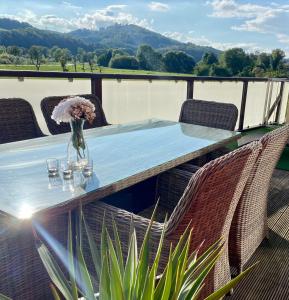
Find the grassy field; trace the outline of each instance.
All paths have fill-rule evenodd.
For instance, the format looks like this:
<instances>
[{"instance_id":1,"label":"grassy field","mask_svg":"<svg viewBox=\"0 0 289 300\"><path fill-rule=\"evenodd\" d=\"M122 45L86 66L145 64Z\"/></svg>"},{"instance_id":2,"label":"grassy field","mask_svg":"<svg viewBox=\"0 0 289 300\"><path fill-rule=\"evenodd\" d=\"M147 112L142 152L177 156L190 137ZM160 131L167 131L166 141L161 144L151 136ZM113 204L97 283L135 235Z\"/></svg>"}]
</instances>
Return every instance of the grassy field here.
<instances>
[{"instance_id":1,"label":"grassy field","mask_svg":"<svg viewBox=\"0 0 289 300\"><path fill-rule=\"evenodd\" d=\"M172 76L187 76L191 74L170 73L168 72L158 72L142 70L134 70L120 69L116 69L105 67L98 68L98 67L93 71L93 73L116 74L137 74L154 75L167 76L165 75ZM0 64L0 69L3 70L27 70L36 71L36 69L34 65L10 65ZM62 72L61 66L57 64L44 64L46 65L41 65L40 70L41 71L57 71ZM82 66L83 65L78 64L77 67L77 72L86 72L90 73L91 72L89 66L90 65L85 65L85 71L83 71ZM74 72L74 66L72 65L67 65L67 68L68 72Z\"/></svg>"}]
</instances>

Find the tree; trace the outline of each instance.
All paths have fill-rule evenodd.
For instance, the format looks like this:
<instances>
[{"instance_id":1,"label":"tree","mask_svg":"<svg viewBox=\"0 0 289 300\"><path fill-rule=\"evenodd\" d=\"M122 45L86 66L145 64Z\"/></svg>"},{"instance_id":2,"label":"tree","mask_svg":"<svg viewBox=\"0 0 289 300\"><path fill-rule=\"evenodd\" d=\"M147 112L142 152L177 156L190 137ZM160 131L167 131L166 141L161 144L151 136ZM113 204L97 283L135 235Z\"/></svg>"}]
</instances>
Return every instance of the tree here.
<instances>
[{"instance_id":1,"label":"tree","mask_svg":"<svg viewBox=\"0 0 289 300\"><path fill-rule=\"evenodd\" d=\"M22 50L20 47L16 46L8 46L6 50L8 54L12 56L13 57L13 61L16 66L20 63L21 59L20 57Z\"/></svg>"},{"instance_id":2,"label":"tree","mask_svg":"<svg viewBox=\"0 0 289 300\"><path fill-rule=\"evenodd\" d=\"M93 52L88 52L87 55L87 60L90 67L91 72L93 72L93 68L97 61L97 58L95 53Z\"/></svg>"},{"instance_id":3,"label":"tree","mask_svg":"<svg viewBox=\"0 0 289 300\"><path fill-rule=\"evenodd\" d=\"M137 59L135 57L131 56L118 56L118 55L110 59L109 67L113 68L124 69L131 69L135 70L139 68L139 64Z\"/></svg>"},{"instance_id":4,"label":"tree","mask_svg":"<svg viewBox=\"0 0 289 300\"><path fill-rule=\"evenodd\" d=\"M270 66L271 59L270 54L266 53L262 52L264 53L260 53L257 58L256 65L256 66L261 68L265 70L269 69L271 65Z\"/></svg>"},{"instance_id":5,"label":"tree","mask_svg":"<svg viewBox=\"0 0 289 300\"><path fill-rule=\"evenodd\" d=\"M17 46L8 46L6 51L7 51L8 54L15 56L20 56L21 52L21 48Z\"/></svg>"},{"instance_id":6,"label":"tree","mask_svg":"<svg viewBox=\"0 0 289 300\"><path fill-rule=\"evenodd\" d=\"M209 75L212 76L229 77L231 75L229 71L224 67L218 64L215 64L211 65L209 72Z\"/></svg>"},{"instance_id":7,"label":"tree","mask_svg":"<svg viewBox=\"0 0 289 300\"><path fill-rule=\"evenodd\" d=\"M31 48L29 50L29 55L32 62L35 66L38 72L40 69L41 64L44 62L44 47L40 46L31 46Z\"/></svg>"},{"instance_id":8,"label":"tree","mask_svg":"<svg viewBox=\"0 0 289 300\"><path fill-rule=\"evenodd\" d=\"M193 57L192 57L181 51L168 51L164 56L164 61L165 67L168 72L185 73L192 73L193 69L195 65L195 61L194 61Z\"/></svg>"},{"instance_id":9,"label":"tree","mask_svg":"<svg viewBox=\"0 0 289 300\"><path fill-rule=\"evenodd\" d=\"M210 65L218 63L218 59L216 55L214 53L210 52L206 52L203 56L202 59L202 63L208 65Z\"/></svg>"},{"instance_id":10,"label":"tree","mask_svg":"<svg viewBox=\"0 0 289 300\"><path fill-rule=\"evenodd\" d=\"M82 70L84 73L85 69L85 67L86 57L87 59L86 55L86 51L82 48L78 48L77 51L77 58L82 65Z\"/></svg>"},{"instance_id":11,"label":"tree","mask_svg":"<svg viewBox=\"0 0 289 300\"><path fill-rule=\"evenodd\" d=\"M77 65L78 59L77 55L72 55L71 57L73 64L75 73L76 71L77 73Z\"/></svg>"},{"instance_id":12,"label":"tree","mask_svg":"<svg viewBox=\"0 0 289 300\"><path fill-rule=\"evenodd\" d=\"M0 54L0 64L4 64L11 65L13 62L13 56L5 52L4 52Z\"/></svg>"},{"instance_id":13,"label":"tree","mask_svg":"<svg viewBox=\"0 0 289 300\"><path fill-rule=\"evenodd\" d=\"M272 51L271 56L270 64L273 71L274 70L275 71L282 68L282 62L285 56L285 54L283 50L279 49L276 49Z\"/></svg>"},{"instance_id":14,"label":"tree","mask_svg":"<svg viewBox=\"0 0 289 300\"><path fill-rule=\"evenodd\" d=\"M210 70L211 69L209 65L204 64L200 63L201 64L196 65L194 69L194 74L198 76L209 76Z\"/></svg>"},{"instance_id":15,"label":"tree","mask_svg":"<svg viewBox=\"0 0 289 300\"><path fill-rule=\"evenodd\" d=\"M245 66L246 66L248 62L247 60L247 56L243 49L239 48L234 48L227 50L223 53L222 58L223 63L226 68L231 71L232 75L238 75L238 73L242 71Z\"/></svg>"},{"instance_id":16,"label":"tree","mask_svg":"<svg viewBox=\"0 0 289 300\"><path fill-rule=\"evenodd\" d=\"M254 67L252 70L252 74L253 72L254 77L264 77L265 75L265 71L262 67L258 66Z\"/></svg>"},{"instance_id":17,"label":"tree","mask_svg":"<svg viewBox=\"0 0 289 300\"><path fill-rule=\"evenodd\" d=\"M108 67L109 64L112 57L112 53L113 51L114 50L110 49L108 50L107 50L97 58L97 63L99 66Z\"/></svg>"},{"instance_id":18,"label":"tree","mask_svg":"<svg viewBox=\"0 0 289 300\"><path fill-rule=\"evenodd\" d=\"M71 58L71 54L69 50L66 48L56 48L53 53L54 55L55 61L59 62L63 71L63 72L68 70L67 69L66 66L68 62Z\"/></svg>"},{"instance_id":19,"label":"tree","mask_svg":"<svg viewBox=\"0 0 289 300\"><path fill-rule=\"evenodd\" d=\"M159 71L163 71L165 68L162 55L153 49L151 46L147 45L142 45L138 48L136 56L139 62L140 68L144 70Z\"/></svg>"},{"instance_id":20,"label":"tree","mask_svg":"<svg viewBox=\"0 0 289 300\"><path fill-rule=\"evenodd\" d=\"M125 51L121 49L113 49L112 52L112 57L117 56L115 55L125 56L129 56L129 54Z\"/></svg>"},{"instance_id":21,"label":"tree","mask_svg":"<svg viewBox=\"0 0 289 300\"><path fill-rule=\"evenodd\" d=\"M0 55L4 53L6 53L6 47L2 45L0 47Z\"/></svg>"}]
</instances>

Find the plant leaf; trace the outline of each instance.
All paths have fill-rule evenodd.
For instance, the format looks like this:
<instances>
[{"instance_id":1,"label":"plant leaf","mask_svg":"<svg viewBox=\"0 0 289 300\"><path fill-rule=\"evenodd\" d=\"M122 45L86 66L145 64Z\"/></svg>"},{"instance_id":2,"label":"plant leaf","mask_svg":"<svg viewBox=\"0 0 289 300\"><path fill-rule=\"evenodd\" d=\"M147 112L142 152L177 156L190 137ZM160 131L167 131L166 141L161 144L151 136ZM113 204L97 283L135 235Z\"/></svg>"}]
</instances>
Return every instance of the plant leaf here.
<instances>
[{"instance_id":1,"label":"plant leaf","mask_svg":"<svg viewBox=\"0 0 289 300\"><path fill-rule=\"evenodd\" d=\"M52 283L50 286L54 299L55 300L61 300L60 296L57 291L54 285ZM1 300L1 296L0 298Z\"/></svg>"},{"instance_id":2,"label":"plant leaf","mask_svg":"<svg viewBox=\"0 0 289 300\"><path fill-rule=\"evenodd\" d=\"M12 300L12 299L2 294L0 294L0 300Z\"/></svg>"},{"instance_id":3,"label":"plant leaf","mask_svg":"<svg viewBox=\"0 0 289 300\"><path fill-rule=\"evenodd\" d=\"M80 282L81 282L83 286L80 288L84 291L85 295L85 299L86 298L90 300L95 300L94 291L92 284L91 278L86 265L83 255L82 251L79 244L77 244L76 248L78 264L78 268L80 277Z\"/></svg>"},{"instance_id":4,"label":"plant leaf","mask_svg":"<svg viewBox=\"0 0 289 300\"><path fill-rule=\"evenodd\" d=\"M62 272L59 266L45 245L39 240L41 244L37 245L37 249L41 259L52 281L56 287L57 287L64 297L64 298L68 300L73 299L71 292L71 287L69 283Z\"/></svg>"},{"instance_id":5,"label":"plant leaf","mask_svg":"<svg viewBox=\"0 0 289 300\"><path fill-rule=\"evenodd\" d=\"M256 263L250 267L233 279L223 287L216 291L205 299L206 300L216 300L220 299L224 296L229 293L232 288L237 284L249 273L255 268L258 263L258 262Z\"/></svg>"},{"instance_id":6,"label":"plant leaf","mask_svg":"<svg viewBox=\"0 0 289 300\"><path fill-rule=\"evenodd\" d=\"M157 269L157 265L155 263L150 271L148 269L148 274L146 278L142 295L141 300L154 300L154 292L156 273Z\"/></svg>"},{"instance_id":7,"label":"plant leaf","mask_svg":"<svg viewBox=\"0 0 289 300\"><path fill-rule=\"evenodd\" d=\"M104 213L102 226L101 241L101 261L103 261L104 256L108 255L107 254L108 247L107 246L107 238L106 233L107 235L105 224L105 211Z\"/></svg>"},{"instance_id":8,"label":"plant leaf","mask_svg":"<svg viewBox=\"0 0 289 300\"><path fill-rule=\"evenodd\" d=\"M108 257L106 256L104 256L102 264L101 274L100 278L99 291L99 300L109 300L113 298L111 298L110 289L110 281L109 266Z\"/></svg>"},{"instance_id":9,"label":"plant leaf","mask_svg":"<svg viewBox=\"0 0 289 300\"><path fill-rule=\"evenodd\" d=\"M111 298L120 300L124 299L122 286L122 282L120 268L116 253L111 239L108 233L107 234L107 238L109 255L110 271L110 278L111 276L110 282L110 286Z\"/></svg>"},{"instance_id":10,"label":"plant leaf","mask_svg":"<svg viewBox=\"0 0 289 300\"><path fill-rule=\"evenodd\" d=\"M112 222L114 235L115 247L118 260L121 274L124 274L124 267L122 250L121 243L118 232L116 224L114 219L112 216Z\"/></svg>"},{"instance_id":11,"label":"plant leaf","mask_svg":"<svg viewBox=\"0 0 289 300\"><path fill-rule=\"evenodd\" d=\"M125 269L123 279L123 287L125 299L130 300L132 296L132 289L135 285L136 276L138 260L137 245L137 241L135 229L133 229L131 236L130 241Z\"/></svg>"},{"instance_id":12,"label":"plant leaf","mask_svg":"<svg viewBox=\"0 0 289 300\"><path fill-rule=\"evenodd\" d=\"M189 291L185 298L188 300L195 299L196 297L199 293L205 279L214 266L216 262L220 255L220 253L218 253L214 259L208 264L194 281L193 284L190 285L188 289Z\"/></svg>"},{"instance_id":13,"label":"plant leaf","mask_svg":"<svg viewBox=\"0 0 289 300\"><path fill-rule=\"evenodd\" d=\"M68 254L69 270L69 274L71 286L71 290L72 296L74 300L78 300L78 291L76 283L76 278L74 262L73 249L73 245L72 238L73 240L72 234L71 215L71 211L69 211L68 220ZM53 285L52 292L54 287Z\"/></svg>"},{"instance_id":14,"label":"plant leaf","mask_svg":"<svg viewBox=\"0 0 289 300\"><path fill-rule=\"evenodd\" d=\"M165 276L164 286L162 294L161 300L168 300L170 295L172 284L172 255L171 253L172 251L170 247L170 252L168 261L166 271L164 276Z\"/></svg>"},{"instance_id":15,"label":"plant leaf","mask_svg":"<svg viewBox=\"0 0 289 300\"><path fill-rule=\"evenodd\" d=\"M100 253L99 249L96 244L93 238L89 228L85 220L85 218L83 218L84 227L85 229L88 240L89 246L90 251L91 255L95 270L99 280L100 280L101 274L101 267L102 265Z\"/></svg>"}]
</instances>

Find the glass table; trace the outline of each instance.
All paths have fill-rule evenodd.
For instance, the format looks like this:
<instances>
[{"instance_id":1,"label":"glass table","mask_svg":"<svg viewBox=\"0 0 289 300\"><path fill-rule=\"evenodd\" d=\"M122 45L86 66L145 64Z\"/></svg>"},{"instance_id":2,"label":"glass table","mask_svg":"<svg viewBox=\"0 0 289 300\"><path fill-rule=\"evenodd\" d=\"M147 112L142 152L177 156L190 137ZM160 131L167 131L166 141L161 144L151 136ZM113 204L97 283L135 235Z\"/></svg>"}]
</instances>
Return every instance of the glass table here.
<instances>
[{"instance_id":1,"label":"glass table","mask_svg":"<svg viewBox=\"0 0 289 300\"><path fill-rule=\"evenodd\" d=\"M44 214L53 215L65 212L85 203L102 198L133 185L223 146L240 137L240 133L200 126L169 121L165 121L152 119L144 121L122 125L115 125L93 129L85 130L85 136L89 149L90 157L93 161L94 174L86 179L80 173L75 175L73 180L64 180L61 175L57 177L48 177L46 166L46 158L65 159L67 143L71 134L64 134L46 137L0 145L0 212L16 218L40 217Z\"/></svg>"}]
</instances>

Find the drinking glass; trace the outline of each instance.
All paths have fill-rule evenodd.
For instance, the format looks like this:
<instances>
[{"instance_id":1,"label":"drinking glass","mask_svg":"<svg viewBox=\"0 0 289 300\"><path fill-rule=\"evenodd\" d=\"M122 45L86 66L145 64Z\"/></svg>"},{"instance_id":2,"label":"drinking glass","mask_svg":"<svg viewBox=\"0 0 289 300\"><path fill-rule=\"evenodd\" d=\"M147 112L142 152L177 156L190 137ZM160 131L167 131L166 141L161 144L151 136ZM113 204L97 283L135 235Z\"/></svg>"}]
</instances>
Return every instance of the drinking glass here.
<instances>
[{"instance_id":1,"label":"drinking glass","mask_svg":"<svg viewBox=\"0 0 289 300\"><path fill-rule=\"evenodd\" d=\"M92 159L88 159L87 163L83 168L83 175L86 177L90 177L93 173L93 161Z\"/></svg>"},{"instance_id":2,"label":"drinking glass","mask_svg":"<svg viewBox=\"0 0 289 300\"><path fill-rule=\"evenodd\" d=\"M54 158L50 158L46 160L47 165L48 175L52 177L54 176L58 176L59 174L59 163L58 159Z\"/></svg>"},{"instance_id":3,"label":"drinking glass","mask_svg":"<svg viewBox=\"0 0 289 300\"><path fill-rule=\"evenodd\" d=\"M71 163L68 161L63 161L61 164L61 168L64 180L65 179L69 179L73 178L73 169Z\"/></svg>"}]
</instances>

